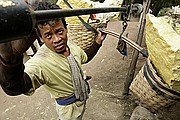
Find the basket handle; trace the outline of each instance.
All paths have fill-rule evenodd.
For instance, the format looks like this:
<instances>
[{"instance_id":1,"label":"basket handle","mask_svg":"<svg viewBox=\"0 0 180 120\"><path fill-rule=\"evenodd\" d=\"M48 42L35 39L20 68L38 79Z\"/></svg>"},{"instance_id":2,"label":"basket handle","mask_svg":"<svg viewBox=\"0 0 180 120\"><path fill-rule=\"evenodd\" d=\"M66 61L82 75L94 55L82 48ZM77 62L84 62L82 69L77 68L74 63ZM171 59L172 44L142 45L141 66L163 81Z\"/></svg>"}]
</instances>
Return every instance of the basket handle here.
<instances>
[{"instance_id":1,"label":"basket handle","mask_svg":"<svg viewBox=\"0 0 180 120\"><path fill-rule=\"evenodd\" d=\"M78 18L87 29L95 33L98 33L97 30L87 23L79 16L77 16ZM65 3L69 8L73 9L71 5L69 4L67 0L63 0Z\"/></svg>"}]
</instances>

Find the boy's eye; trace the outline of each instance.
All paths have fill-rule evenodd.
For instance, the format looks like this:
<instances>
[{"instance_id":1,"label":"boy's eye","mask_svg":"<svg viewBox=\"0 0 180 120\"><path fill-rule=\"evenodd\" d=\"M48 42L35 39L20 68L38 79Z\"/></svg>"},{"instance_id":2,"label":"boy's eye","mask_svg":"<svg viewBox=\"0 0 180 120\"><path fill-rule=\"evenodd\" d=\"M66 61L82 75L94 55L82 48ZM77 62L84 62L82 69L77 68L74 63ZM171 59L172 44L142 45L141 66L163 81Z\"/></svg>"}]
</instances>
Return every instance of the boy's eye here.
<instances>
[{"instance_id":1,"label":"boy's eye","mask_svg":"<svg viewBox=\"0 0 180 120\"><path fill-rule=\"evenodd\" d=\"M47 37L45 38L49 39L53 36L50 34L49 34L45 36Z\"/></svg>"},{"instance_id":2,"label":"boy's eye","mask_svg":"<svg viewBox=\"0 0 180 120\"><path fill-rule=\"evenodd\" d=\"M62 29L58 29L57 32L59 33L63 33L64 30Z\"/></svg>"}]
</instances>

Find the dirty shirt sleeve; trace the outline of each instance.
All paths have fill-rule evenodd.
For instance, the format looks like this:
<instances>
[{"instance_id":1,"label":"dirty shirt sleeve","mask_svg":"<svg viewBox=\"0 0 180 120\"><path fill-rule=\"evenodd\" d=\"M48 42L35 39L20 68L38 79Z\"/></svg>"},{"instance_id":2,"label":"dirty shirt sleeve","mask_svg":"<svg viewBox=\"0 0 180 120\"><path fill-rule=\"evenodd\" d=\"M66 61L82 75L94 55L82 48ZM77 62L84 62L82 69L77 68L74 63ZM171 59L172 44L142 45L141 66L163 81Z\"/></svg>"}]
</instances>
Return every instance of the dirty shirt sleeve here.
<instances>
[{"instance_id":1,"label":"dirty shirt sleeve","mask_svg":"<svg viewBox=\"0 0 180 120\"><path fill-rule=\"evenodd\" d=\"M0 56L0 80L1 86L4 92L9 95L13 96L22 94L27 92L32 86L31 80L30 80L29 76L25 73L24 72L24 66L22 58L24 56L21 56L21 58L17 63L13 63L13 64L5 62Z\"/></svg>"},{"instance_id":2,"label":"dirty shirt sleeve","mask_svg":"<svg viewBox=\"0 0 180 120\"><path fill-rule=\"evenodd\" d=\"M93 60L91 59L95 56L99 49L102 45L100 45L95 41L94 41L91 47L87 50L84 52L87 54L88 60L85 62L89 62L91 60Z\"/></svg>"},{"instance_id":3,"label":"dirty shirt sleeve","mask_svg":"<svg viewBox=\"0 0 180 120\"><path fill-rule=\"evenodd\" d=\"M25 65L25 72L27 73L30 78L32 83L32 87L29 91L25 93L25 95L29 95L29 96L33 94L37 88L38 88L42 85L45 84L43 77L43 71L40 66L37 65L32 62L27 62Z\"/></svg>"}]
</instances>

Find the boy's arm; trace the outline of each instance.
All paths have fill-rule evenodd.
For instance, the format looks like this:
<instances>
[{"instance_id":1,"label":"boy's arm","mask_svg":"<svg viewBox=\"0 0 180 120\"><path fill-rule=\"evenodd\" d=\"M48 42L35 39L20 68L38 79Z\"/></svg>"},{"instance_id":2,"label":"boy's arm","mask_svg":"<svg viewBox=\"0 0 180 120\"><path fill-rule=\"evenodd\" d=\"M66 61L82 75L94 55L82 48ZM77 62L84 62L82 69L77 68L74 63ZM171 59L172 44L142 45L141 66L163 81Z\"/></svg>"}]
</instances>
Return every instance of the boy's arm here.
<instances>
[{"instance_id":1,"label":"boy's arm","mask_svg":"<svg viewBox=\"0 0 180 120\"><path fill-rule=\"evenodd\" d=\"M95 56L99 49L102 45L102 43L106 37L107 34L105 33L100 32L97 28L98 35L97 33L97 35L95 39L95 40L92 45L89 49L85 51L88 57L87 63L88 62L91 60L93 60L91 59Z\"/></svg>"},{"instance_id":2,"label":"boy's arm","mask_svg":"<svg viewBox=\"0 0 180 120\"><path fill-rule=\"evenodd\" d=\"M25 73L24 73L23 54L30 46L34 41L37 37L35 31L33 31L30 37L19 40L15 40L10 42L2 43L0 45L0 83L2 88L6 94L11 95L18 95L24 93L26 93L31 87L32 89L32 85L30 77Z\"/></svg>"}]
</instances>

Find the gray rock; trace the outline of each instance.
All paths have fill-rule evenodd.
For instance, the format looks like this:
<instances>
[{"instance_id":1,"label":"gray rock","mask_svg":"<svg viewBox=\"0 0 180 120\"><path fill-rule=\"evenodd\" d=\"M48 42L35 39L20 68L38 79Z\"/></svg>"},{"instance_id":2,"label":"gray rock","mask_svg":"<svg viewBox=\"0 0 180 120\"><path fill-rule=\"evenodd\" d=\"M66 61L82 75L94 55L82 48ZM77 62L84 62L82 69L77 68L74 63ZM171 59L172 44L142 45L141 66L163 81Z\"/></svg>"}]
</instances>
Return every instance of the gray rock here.
<instances>
[{"instance_id":1,"label":"gray rock","mask_svg":"<svg viewBox=\"0 0 180 120\"><path fill-rule=\"evenodd\" d=\"M130 120L158 120L154 114L152 113L147 109L141 106L137 106L133 111L132 116L131 114Z\"/></svg>"}]
</instances>

